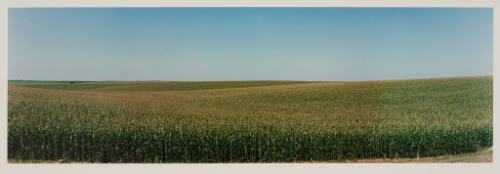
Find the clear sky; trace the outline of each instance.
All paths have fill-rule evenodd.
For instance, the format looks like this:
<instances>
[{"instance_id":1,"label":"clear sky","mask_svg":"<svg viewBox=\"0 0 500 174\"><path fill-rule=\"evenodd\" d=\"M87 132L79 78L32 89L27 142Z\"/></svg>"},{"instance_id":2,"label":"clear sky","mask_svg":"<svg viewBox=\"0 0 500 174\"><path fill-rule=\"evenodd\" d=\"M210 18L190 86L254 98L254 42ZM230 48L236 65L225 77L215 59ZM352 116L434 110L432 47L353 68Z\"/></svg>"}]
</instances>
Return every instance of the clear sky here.
<instances>
[{"instance_id":1,"label":"clear sky","mask_svg":"<svg viewBox=\"0 0 500 174\"><path fill-rule=\"evenodd\" d=\"M8 65L8 79L13 80L172 80L180 81L233 80L369 80L483 75L493 75L493 10L489 8L58 8L10 8L9 12Z\"/></svg>"}]
</instances>

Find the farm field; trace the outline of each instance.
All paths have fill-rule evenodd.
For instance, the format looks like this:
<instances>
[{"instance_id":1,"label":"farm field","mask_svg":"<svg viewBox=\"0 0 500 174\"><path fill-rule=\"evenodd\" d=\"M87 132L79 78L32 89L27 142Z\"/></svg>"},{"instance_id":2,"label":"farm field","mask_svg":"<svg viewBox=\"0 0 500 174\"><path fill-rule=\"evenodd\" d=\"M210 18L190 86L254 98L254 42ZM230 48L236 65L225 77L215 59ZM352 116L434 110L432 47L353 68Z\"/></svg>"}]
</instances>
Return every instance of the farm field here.
<instances>
[{"instance_id":1,"label":"farm field","mask_svg":"<svg viewBox=\"0 0 500 174\"><path fill-rule=\"evenodd\" d=\"M385 158L409 158L459 154L473 152L493 146L493 80L492 76L466 77L376 81L344 82L260 81L182 82L36 82L10 81L8 89L8 160L61 160L91 162L283 162L349 160Z\"/></svg>"}]
</instances>

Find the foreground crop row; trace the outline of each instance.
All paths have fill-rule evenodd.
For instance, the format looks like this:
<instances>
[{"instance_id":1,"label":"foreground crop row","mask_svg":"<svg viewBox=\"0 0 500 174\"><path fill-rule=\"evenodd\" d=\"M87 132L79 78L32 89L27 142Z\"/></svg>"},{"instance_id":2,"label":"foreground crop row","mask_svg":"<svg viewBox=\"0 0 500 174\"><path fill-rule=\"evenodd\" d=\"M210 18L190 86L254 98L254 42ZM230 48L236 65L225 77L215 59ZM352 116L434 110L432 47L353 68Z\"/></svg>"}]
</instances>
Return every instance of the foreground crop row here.
<instances>
[{"instance_id":1,"label":"foreground crop row","mask_svg":"<svg viewBox=\"0 0 500 174\"><path fill-rule=\"evenodd\" d=\"M491 147L493 135L492 127L481 127L477 128L461 127L450 129L427 130L415 128L411 130L391 132L380 132L372 134L362 133L334 133L330 132L312 133L302 133L294 131L285 132L269 130L261 131L225 131L214 128L203 128L198 131L178 130L150 131L146 129L128 130L111 130L95 131L91 129L63 130L55 128L40 129L11 127L9 131L9 158L20 159L28 159L51 160L65 159L75 161L123 162L240 162L315 161L338 160L372 158L384 158L430 156L474 152L484 147Z\"/></svg>"}]
</instances>

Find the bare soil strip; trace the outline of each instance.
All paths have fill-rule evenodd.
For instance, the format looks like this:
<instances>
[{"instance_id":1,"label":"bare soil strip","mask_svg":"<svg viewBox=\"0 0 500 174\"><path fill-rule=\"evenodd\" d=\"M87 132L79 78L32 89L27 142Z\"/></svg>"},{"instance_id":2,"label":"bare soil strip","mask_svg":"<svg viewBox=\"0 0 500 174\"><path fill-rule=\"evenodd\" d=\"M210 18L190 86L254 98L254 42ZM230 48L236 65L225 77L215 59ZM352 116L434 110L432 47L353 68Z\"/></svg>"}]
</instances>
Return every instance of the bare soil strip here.
<instances>
[{"instance_id":1,"label":"bare soil strip","mask_svg":"<svg viewBox=\"0 0 500 174\"><path fill-rule=\"evenodd\" d=\"M334 161L300 161L294 163L416 163L414 162L421 163L481 163L489 163L493 162L493 151L492 147L478 152L462 154L452 155L444 155L435 157L413 158L406 158L384 159L370 159L356 160ZM62 163L85 164L94 164L89 162L81 162L60 160L56 161L38 160L8 160L8 163L14 164L29 163L38 163L43 164L50 163L48 164L57 163ZM101 162L94 162L95 164L99 164Z\"/></svg>"}]
</instances>

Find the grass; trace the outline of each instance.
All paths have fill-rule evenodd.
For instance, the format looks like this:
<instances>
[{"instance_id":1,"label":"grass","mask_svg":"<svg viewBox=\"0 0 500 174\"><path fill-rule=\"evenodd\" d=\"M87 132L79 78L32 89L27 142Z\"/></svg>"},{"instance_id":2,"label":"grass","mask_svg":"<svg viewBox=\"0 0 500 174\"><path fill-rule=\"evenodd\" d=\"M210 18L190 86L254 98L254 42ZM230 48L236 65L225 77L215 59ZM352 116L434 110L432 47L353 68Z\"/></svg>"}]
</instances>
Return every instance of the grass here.
<instances>
[{"instance_id":1,"label":"grass","mask_svg":"<svg viewBox=\"0 0 500 174\"><path fill-rule=\"evenodd\" d=\"M384 81L346 82L246 81L206 82L94 82L71 84L9 84L8 113L8 160L56 160L114 162L279 162L345 160L377 158L421 157L474 152L493 144L492 114L492 76Z\"/></svg>"},{"instance_id":2,"label":"grass","mask_svg":"<svg viewBox=\"0 0 500 174\"><path fill-rule=\"evenodd\" d=\"M105 91L182 91L203 90L214 89L237 88L256 87L280 85L311 83L312 82L298 81L204 81L182 82L164 82L160 81L150 82L151 81L143 82L111 82L107 81L99 82L91 82L81 81L77 82L63 81L9 81L9 84L27 87L48 89L67 90L82 90Z\"/></svg>"},{"instance_id":3,"label":"grass","mask_svg":"<svg viewBox=\"0 0 500 174\"><path fill-rule=\"evenodd\" d=\"M82 83L91 82L89 81L45 81L27 80L9 80L8 83L10 85L39 85L56 84L70 84L71 82L76 83Z\"/></svg>"},{"instance_id":4,"label":"grass","mask_svg":"<svg viewBox=\"0 0 500 174\"><path fill-rule=\"evenodd\" d=\"M482 163L489 162L489 163L493 162L493 151L491 147L487 149L482 149L476 152L459 154L453 155L444 155L432 157L414 158L402 158L388 159L390 158L382 159L368 159L356 160L334 161L328 161L331 162L354 163Z\"/></svg>"},{"instance_id":5,"label":"grass","mask_svg":"<svg viewBox=\"0 0 500 174\"><path fill-rule=\"evenodd\" d=\"M462 154L451 156L453 155L448 155L433 159L432 158L423 160L420 162L461 162L459 163L466 162L493 162L493 150L491 149L485 149L487 150L479 151L480 152Z\"/></svg>"}]
</instances>

